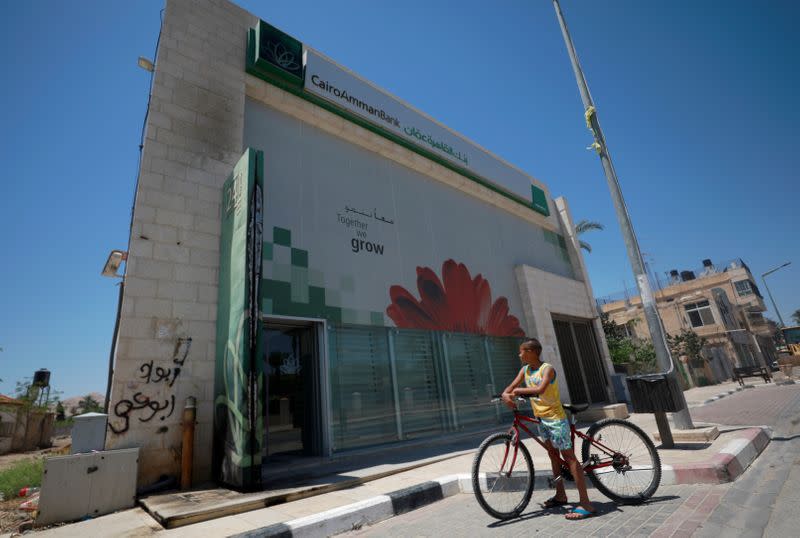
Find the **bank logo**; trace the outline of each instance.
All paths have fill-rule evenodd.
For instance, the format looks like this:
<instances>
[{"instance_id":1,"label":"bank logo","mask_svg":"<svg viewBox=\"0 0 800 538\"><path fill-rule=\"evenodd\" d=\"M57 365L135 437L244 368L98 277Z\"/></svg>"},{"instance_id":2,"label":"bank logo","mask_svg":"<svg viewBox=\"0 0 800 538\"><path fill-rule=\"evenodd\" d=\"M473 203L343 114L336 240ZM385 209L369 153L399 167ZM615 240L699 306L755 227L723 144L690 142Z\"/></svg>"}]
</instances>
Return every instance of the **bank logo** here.
<instances>
[{"instance_id":1,"label":"bank logo","mask_svg":"<svg viewBox=\"0 0 800 538\"><path fill-rule=\"evenodd\" d=\"M265 45L267 59L276 65L290 72L296 71L300 68L300 64L295 59L295 55L286 49L283 43L277 43L267 42Z\"/></svg>"},{"instance_id":2,"label":"bank logo","mask_svg":"<svg viewBox=\"0 0 800 538\"><path fill-rule=\"evenodd\" d=\"M301 42L264 21L260 21L256 29L256 52L255 63L257 67L264 69L289 80L295 83L303 83L303 47Z\"/></svg>"}]
</instances>

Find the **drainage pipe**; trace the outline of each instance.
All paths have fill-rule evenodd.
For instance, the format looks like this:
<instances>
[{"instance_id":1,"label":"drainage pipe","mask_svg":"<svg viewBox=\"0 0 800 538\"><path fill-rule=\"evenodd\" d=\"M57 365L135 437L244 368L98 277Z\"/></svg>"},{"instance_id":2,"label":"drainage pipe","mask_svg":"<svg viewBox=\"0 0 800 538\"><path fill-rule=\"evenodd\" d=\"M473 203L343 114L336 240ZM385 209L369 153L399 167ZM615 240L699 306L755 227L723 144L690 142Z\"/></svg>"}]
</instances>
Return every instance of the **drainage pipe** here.
<instances>
[{"instance_id":1,"label":"drainage pipe","mask_svg":"<svg viewBox=\"0 0 800 538\"><path fill-rule=\"evenodd\" d=\"M196 417L196 397L188 397L183 411L182 420L182 439L181 462L181 489L190 489L192 485L193 450L194 440L194 432Z\"/></svg>"}]
</instances>

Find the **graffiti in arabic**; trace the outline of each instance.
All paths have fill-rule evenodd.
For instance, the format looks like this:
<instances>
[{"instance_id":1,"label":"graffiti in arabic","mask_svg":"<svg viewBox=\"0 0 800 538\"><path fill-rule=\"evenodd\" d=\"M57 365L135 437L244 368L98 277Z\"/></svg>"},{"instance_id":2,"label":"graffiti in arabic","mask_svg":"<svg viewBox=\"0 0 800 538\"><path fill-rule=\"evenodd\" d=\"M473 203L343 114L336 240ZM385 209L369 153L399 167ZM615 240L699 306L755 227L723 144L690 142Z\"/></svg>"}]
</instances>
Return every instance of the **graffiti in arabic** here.
<instances>
[{"instance_id":1,"label":"graffiti in arabic","mask_svg":"<svg viewBox=\"0 0 800 538\"><path fill-rule=\"evenodd\" d=\"M152 360L141 365L139 369L143 375L140 376L147 384L165 381L168 387L172 387L175 381L180 374L181 370L181 367L169 368L163 368L159 366L154 368L154 361Z\"/></svg>"},{"instance_id":2,"label":"graffiti in arabic","mask_svg":"<svg viewBox=\"0 0 800 538\"><path fill-rule=\"evenodd\" d=\"M159 412L169 410L158 418L163 421L171 416L174 411L175 405L175 398L174 394L172 395L162 403L147 396L144 396L140 391L133 395L132 400L125 399L121 400L114 406L114 414L124 420L123 426L118 428L111 423L108 424L110 429L116 434L121 434L127 432L130 426L130 414L134 411L147 408L150 412L149 415L137 418L141 422L148 422L154 418Z\"/></svg>"},{"instance_id":3,"label":"graffiti in arabic","mask_svg":"<svg viewBox=\"0 0 800 538\"><path fill-rule=\"evenodd\" d=\"M121 427L108 422L109 429L114 433L119 435L128 431L130 427L131 414L136 411L143 410L142 416L138 417L139 422L149 422L159 414L159 420L163 421L172 416L175 406L175 394L169 394L164 401L145 395L141 392L136 392L131 399L121 399L114 405L114 415L123 420ZM138 370L142 374L138 377L143 380L146 385L163 383L168 389L172 388L175 382L182 372L182 368L188 356L192 341L192 337L182 337L177 339L172 358L172 367L157 366L154 359L140 365Z\"/></svg>"}]
</instances>

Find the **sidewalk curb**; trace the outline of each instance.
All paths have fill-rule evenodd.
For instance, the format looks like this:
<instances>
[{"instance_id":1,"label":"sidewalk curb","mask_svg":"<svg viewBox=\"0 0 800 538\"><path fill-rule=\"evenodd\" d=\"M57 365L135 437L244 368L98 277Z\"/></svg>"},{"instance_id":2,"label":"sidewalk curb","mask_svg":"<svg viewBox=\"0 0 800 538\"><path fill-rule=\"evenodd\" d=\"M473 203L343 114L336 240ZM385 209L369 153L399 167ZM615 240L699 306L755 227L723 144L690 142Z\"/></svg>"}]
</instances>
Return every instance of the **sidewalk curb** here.
<instances>
[{"instance_id":1,"label":"sidewalk curb","mask_svg":"<svg viewBox=\"0 0 800 538\"><path fill-rule=\"evenodd\" d=\"M459 493L473 493L471 474L458 474L447 476L341 507L281 523L275 524L234 535L235 538L279 537L284 538L302 537L317 538L359 529L436 502ZM661 485L671 485L696 483L719 484L733 481L746 470L771 441L771 429L767 427L741 429L740 435L727 443L720 452L705 462L694 464L662 465ZM540 471L535 473L534 490L548 489L549 471ZM574 489L574 483L566 482L567 489ZM587 481L587 487L592 488L591 481Z\"/></svg>"},{"instance_id":2,"label":"sidewalk curb","mask_svg":"<svg viewBox=\"0 0 800 538\"><path fill-rule=\"evenodd\" d=\"M700 407L716 401L720 399L741 391L746 389L740 386L733 389L722 392L710 398L703 401L702 403L690 405L689 407Z\"/></svg>"},{"instance_id":3,"label":"sidewalk curb","mask_svg":"<svg viewBox=\"0 0 800 538\"><path fill-rule=\"evenodd\" d=\"M757 458L770 442L771 438L771 429L767 427L756 427L742 430L737 438L732 439L722 448L720 452L704 462L688 464L662 465L662 474L661 485L694 484L698 483L711 484L720 484L735 481Z\"/></svg>"}]
</instances>

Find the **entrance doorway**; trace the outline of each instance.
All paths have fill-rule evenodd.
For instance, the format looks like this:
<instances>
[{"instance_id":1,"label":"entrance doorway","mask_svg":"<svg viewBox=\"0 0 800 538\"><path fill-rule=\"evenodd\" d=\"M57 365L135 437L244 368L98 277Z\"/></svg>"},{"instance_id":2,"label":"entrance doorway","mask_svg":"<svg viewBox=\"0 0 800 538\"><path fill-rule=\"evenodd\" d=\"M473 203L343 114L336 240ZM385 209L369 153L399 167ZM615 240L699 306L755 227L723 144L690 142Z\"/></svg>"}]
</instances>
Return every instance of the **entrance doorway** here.
<instances>
[{"instance_id":1,"label":"entrance doorway","mask_svg":"<svg viewBox=\"0 0 800 538\"><path fill-rule=\"evenodd\" d=\"M589 321L557 318L553 316L553 321L558 345L570 395L571 403L599 403L608 401L607 388L607 377L598 348L593 328Z\"/></svg>"},{"instance_id":2,"label":"entrance doorway","mask_svg":"<svg viewBox=\"0 0 800 538\"><path fill-rule=\"evenodd\" d=\"M314 323L295 324L268 323L264 330L266 394L265 447L264 456L272 461L294 457L320 454L320 390L319 361L317 327Z\"/></svg>"}]
</instances>

